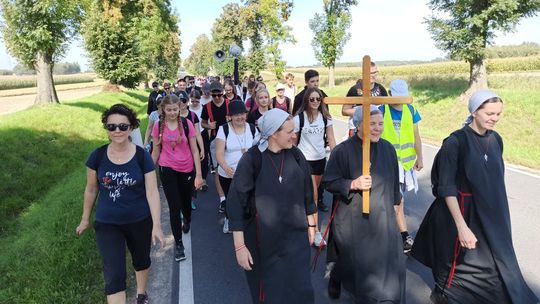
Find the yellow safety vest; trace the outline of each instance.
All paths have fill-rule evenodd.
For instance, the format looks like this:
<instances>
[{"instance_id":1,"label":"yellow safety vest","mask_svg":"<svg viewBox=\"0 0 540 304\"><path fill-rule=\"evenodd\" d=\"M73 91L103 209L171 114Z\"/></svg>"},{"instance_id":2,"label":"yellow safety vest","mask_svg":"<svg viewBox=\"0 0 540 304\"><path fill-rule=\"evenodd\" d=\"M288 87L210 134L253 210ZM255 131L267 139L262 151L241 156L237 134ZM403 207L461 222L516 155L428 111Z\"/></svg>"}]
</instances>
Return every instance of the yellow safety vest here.
<instances>
[{"instance_id":1,"label":"yellow safety vest","mask_svg":"<svg viewBox=\"0 0 540 304\"><path fill-rule=\"evenodd\" d=\"M412 113L407 105L403 106L399 136L396 133L392 119L389 105L385 104L384 120L384 130L382 136L382 138L390 142L396 150L398 161L406 171L410 170L414 166L416 158L416 151L414 146L415 142L413 119Z\"/></svg>"}]
</instances>

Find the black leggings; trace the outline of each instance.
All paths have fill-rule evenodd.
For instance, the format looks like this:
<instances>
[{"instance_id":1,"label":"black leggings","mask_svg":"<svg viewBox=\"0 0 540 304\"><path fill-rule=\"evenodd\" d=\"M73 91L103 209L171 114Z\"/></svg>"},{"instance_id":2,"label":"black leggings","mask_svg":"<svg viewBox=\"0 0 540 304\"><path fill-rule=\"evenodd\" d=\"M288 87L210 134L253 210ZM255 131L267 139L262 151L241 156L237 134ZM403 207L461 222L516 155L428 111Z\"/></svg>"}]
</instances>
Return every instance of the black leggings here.
<instances>
[{"instance_id":1,"label":"black leggings","mask_svg":"<svg viewBox=\"0 0 540 304\"><path fill-rule=\"evenodd\" d=\"M164 192L168 202L171 228L174 238L177 243L182 240L182 225L180 213L181 212L186 222L191 222L191 198L194 185L194 178L195 176L194 171L187 173L176 171L168 167L160 167L160 174Z\"/></svg>"},{"instance_id":2,"label":"black leggings","mask_svg":"<svg viewBox=\"0 0 540 304\"><path fill-rule=\"evenodd\" d=\"M232 182L232 178L227 178L222 176L218 174L219 178L219 181L225 196L227 196ZM228 218L227 212L225 211L225 216ZM224 209L226 210L226 208Z\"/></svg>"},{"instance_id":3,"label":"black leggings","mask_svg":"<svg viewBox=\"0 0 540 304\"><path fill-rule=\"evenodd\" d=\"M127 245L132 257L132 263L135 271L141 271L149 268L151 263L150 256L152 227L153 225L151 216L141 221L128 224L110 224L98 222L94 222L94 227L96 235L96 241L102 260L102 268L104 276L106 296L126 290L126 254L125 249Z\"/></svg>"},{"instance_id":4,"label":"black leggings","mask_svg":"<svg viewBox=\"0 0 540 304\"><path fill-rule=\"evenodd\" d=\"M209 161L210 155L210 141L208 136L208 132L206 130L200 133L203 139L203 141L205 156L203 160L201 162L201 170L202 178L205 180L209 171L210 159Z\"/></svg>"}]
</instances>

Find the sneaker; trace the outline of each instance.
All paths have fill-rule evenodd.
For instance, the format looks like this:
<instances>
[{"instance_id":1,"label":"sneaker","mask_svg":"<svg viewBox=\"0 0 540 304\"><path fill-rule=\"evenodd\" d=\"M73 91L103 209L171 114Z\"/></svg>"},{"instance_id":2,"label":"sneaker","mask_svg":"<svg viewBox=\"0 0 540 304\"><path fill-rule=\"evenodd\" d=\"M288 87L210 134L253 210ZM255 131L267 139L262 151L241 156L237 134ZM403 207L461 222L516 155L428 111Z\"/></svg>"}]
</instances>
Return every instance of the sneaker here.
<instances>
[{"instance_id":1,"label":"sneaker","mask_svg":"<svg viewBox=\"0 0 540 304\"><path fill-rule=\"evenodd\" d=\"M329 209L327 205L325 204L323 204L325 203L321 201L319 202L318 202L317 206L319 211L323 212L327 212Z\"/></svg>"},{"instance_id":2,"label":"sneaker","mask_svg":"<svg viewBox=\"0 0 540 304\"><path fill-rule=\"evenodd\" d=\"M326 247L326 243L323 238L321 232L317 232L316 231L313 245L318 248L322 243L324 247L325 245Z\"/></svg>"},{"instance_id":3,"label":"sneaker","mask_svg":"<svg viewBox=\"0 0 540 304\"><path fill-rule=\"evenodd\" d=\"M226 206L226 202L225 200L221 202L220 203L218 209L219 213L225 213Z\"/></svg>"},{"instance_id":4,"label":"sneaker","mask_svg":"<svg viewBox=\"0 0 540 304\"><path fill-rule=\"evenodd\" d=\"M183 222L182 230L184 234L187 234L190 230L190 222L184 219Z\"/></svg>"},{"instance_id":5,"label":"sneaker","mask_svg":"<svg viewBox=\"0 0 540 304\"><path fill-rule=\"evenodd\" d=\"M407 254L410 252L414 243L414 239L409 235L410 236L407 236L403 242L403 245L404 253Z\"/></svg>"},{"instance_id":6,"label":"sneaker","mask_svg":"<svg viewBox=\"0 0 540 304\"><path fill-rule=\"evenodd\" d=\"M147 293L146 292L143 294L137 294L136 303L139 304L149 304L149 301Z\"/></svg>"},{"instance_id":7,"label":"sneaker","mask_svg":"<svg viewBox=\"0 0 540 304\"><path fill-rule=\"evenodd\" d=\"M176 262L178 262L186 259L184 247L182 242L180 242L176 244L174 251L174 258Z\"/></svg>"},{"instance_id":8,"label":"sneaker","mask_svg":"<svg viewBox=\"0 0 540 304\"><path fill-rule=\"evenodd\" d=\"M197 208L195 203L192 199L191 204L191 206L192 210L196 210Z\"/></svg>"},{"instance_id":9,"label":"sneaker","mask_svg":"<svg viewBox=\"0 0 540 304\"><path fill-rule=\"evenodd\" d=\"M223 233L225 234L230 233L229 228L229 221L226 217L224 220L223 229Z\"/></svg>"}]
</instances>

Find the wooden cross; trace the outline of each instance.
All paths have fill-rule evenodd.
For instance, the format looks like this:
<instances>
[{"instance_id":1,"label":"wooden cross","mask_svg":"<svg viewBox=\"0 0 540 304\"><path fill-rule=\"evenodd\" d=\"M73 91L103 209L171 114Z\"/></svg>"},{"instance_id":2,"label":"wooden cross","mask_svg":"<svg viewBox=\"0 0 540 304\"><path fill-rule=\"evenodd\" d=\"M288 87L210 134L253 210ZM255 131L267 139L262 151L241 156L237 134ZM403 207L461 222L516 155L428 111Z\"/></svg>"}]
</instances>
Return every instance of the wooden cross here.
<instances>
[{"instance_id":1,"label":"wooden cross","mask_svg":"<svg viewBox=\"0 0 540 304\"><path fill-rule=\"evenodd\" d=\"M383 97L379 96L373 97L371 95L370 73L371 63L370 57L367 55L363 57L362 76L362 96L356 97L326 97L323 101L327 104L331 104L342 105L346 104L355 105L363 104L363 131L362 160L362 175L370 175L370 104L403 104L412 103L412 97ZM369 214L370 208L369 190L363 190L362 193L362 212L365 214ZM390 113L386 113L386 115L390 115Z\"/></svg>"}]
</instances>

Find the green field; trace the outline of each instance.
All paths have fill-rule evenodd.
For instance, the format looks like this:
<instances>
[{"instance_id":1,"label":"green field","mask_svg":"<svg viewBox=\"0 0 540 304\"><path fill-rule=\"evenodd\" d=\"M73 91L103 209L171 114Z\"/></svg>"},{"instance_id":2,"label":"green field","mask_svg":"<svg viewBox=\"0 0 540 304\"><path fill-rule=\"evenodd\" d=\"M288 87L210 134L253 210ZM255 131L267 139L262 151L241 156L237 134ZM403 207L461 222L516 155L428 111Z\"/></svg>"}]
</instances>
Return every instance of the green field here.
<instances>
[{"instance_id":1,"label":"green field","mask_svg":"<svg viewBox=\"0 0 540 304\"><path fill-rule=\"evenodd\" d=\"M85 162L91 150L106 142L106 133L100 122L101 112L112 104L121 102L136 108L141 117L145 117L147 93L142 91L130 91L118 94L103 93L76 101L42 107L36 107L3 117L0 121L0 150L3 160L0 164L0 192L2 196L0 207L0 240L2 244L0 258L0 303L104 303L101 263L95 244L94 234L90 231L81 237L75 236L75 229L80 221L85 180Z\"/></svg>"},{"instance_id":2,"label":"green field","mask_svg":"<svg viewBox=\"0 0 540 304\"><path fill-rule=\"evenodd\" d=\"M23 88L29 88L37 86L36 80L36 76L0 76L0 90L9 90ZM93 82L96 78L96 74L92 73L85 73L83 74L61 75L54 75L53 77L56 85L65 84L82 83Z\"/></svg>"}]
</instances>

